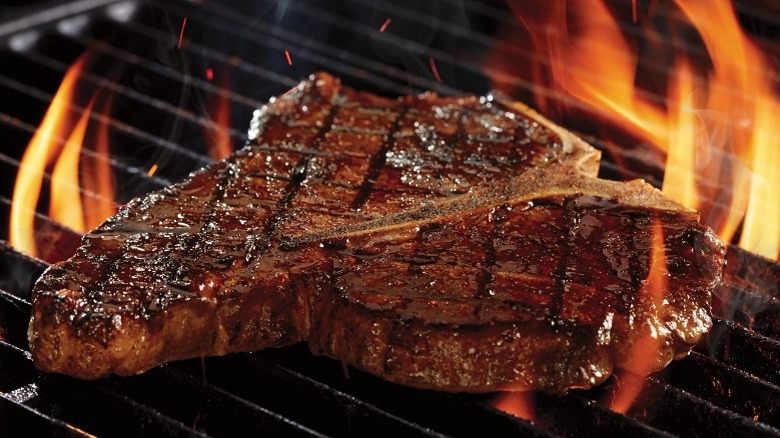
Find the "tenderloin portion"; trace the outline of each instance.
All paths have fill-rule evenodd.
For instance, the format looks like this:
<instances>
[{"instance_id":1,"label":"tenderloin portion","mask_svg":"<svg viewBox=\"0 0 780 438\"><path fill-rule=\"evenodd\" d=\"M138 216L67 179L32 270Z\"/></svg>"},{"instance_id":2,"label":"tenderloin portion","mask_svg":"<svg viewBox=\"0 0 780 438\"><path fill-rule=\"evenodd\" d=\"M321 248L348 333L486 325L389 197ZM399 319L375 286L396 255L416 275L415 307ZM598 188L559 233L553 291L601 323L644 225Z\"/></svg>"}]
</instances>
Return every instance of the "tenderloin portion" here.
<instances>
[{"instance_id":1,"label":"tenderloin portion","mask_svg":"<svg viewBox=\"0 0 780 438\"><path fill-rule=\"evenodd\" d=\"M560 389L598 385L617 367L644 373L662 368L675 357L684 356L710 327L710 294L719 282L724 258L722 243L698 221L698 214L668 199L642 181L622 183L596 179L599 155L594 149L520 104L489 98L439 98L432 94L391 100L341 87L337 79L321 73L257 111L250 130L250 144L230 157L196 173L182 183L137 199L85 237L75 257L50 268L35 286L29 336L33 357L39 369L90 379L112 374L131 375L172 360L308 342L313 353L327 355L389 380L416 387L475 392L508 389Z\"/></svg>"}]
</instances>

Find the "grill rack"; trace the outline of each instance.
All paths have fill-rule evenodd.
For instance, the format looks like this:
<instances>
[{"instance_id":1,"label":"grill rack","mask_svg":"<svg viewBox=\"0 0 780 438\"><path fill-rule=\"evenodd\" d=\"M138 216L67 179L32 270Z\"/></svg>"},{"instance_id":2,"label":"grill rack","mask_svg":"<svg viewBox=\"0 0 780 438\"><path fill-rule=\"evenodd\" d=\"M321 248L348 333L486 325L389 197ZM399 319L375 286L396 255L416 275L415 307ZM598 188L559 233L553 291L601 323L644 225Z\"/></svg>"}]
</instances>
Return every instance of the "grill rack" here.
<instances>
[{"instance_id":1,"label":"grill rack","mask_svg":"<svg viewBox=\"0 0 780 438\"><path fill-rule=\"evenodd\" d=\"M346 379L339 362L312 356L302 346L170 364L137 377L85 382L35 372L27 351L26 328L30 313L29 290L47 262L27 257L0 242L0 429L15 433L41 432L50 435L110 435L131 430L142 435L223 435L252 432L307 436L352 435L456 436L481 434L537 436L618 433L645 436L728 434L780 435L780 330L777 283L780 265L731 247L725 282L716 297L717 320L709 340L688 357L647 378L643 395L625 416L597 404L620 384L613 379L598 388L555 395L538 393L533 396L537 420L532 424L490 408L490 396L453 395L400 387L352 370ZM245 126L250 112L268 97L285 91L318 66L328 68L353 85L395 95L431 89L450 95L462 92L448 83L467 83L471 92L484 93L469 81L484 68L474 59L410 40L405 33L381 35L384 43L404 48L423 60L434 58L446 81L440 85L429 72L378 61L362 53L338 47L332 41L288 30L283 23L250 16L228 2L198 4L170 2L156 5L127 2L105 2L85 10L75 9L61 18L87 13L92 33L43 35L35 48L1 54L18 68L0 73L0 102L19 102L23 109L0 107L0 124L7 146L0 155L4 191L0 192L0 217L7 218L12 186L22 153L68 65L88 47L110 61L123 63L166 85L193 88L204 102L184 105L149 92L140 94L132 85L88 72L79 83L86 88L110 88L130 108L142 108L147 117L179 123L178 137L171 137L165 122L154 131L128 111L115 115L89 114L93 121L109 123L117 145L144 145L140 154L123 156L114 150L108 159L120 182L120 202L164 185L209 162L202 139L204 129L219 129L201 108L216 95L229 98L237 127ZM377 23L356 22L343 9L325 10L318 2L289 2L284 20L307 22L315 18L354 37L372 39L386 15L430 26L413 4L376 1ZM643 147L621 150L609 147L591 133L582 134L606 154L601 176L615 178L642 177L659 186L663 171L662 156ZM159 61L148 56L148 42L173 53L184 16L190 29L180 50L187 58L220 68L230 65L232 83L226 87L206 80L182 59ZM216 30L277 56L277 64L266 65L228 55L196 29ZM41 238L59 242L60 247L45 260L54 261L71 252L81 237L39 211L35 222ZM122 24L120 32L136 41L128 46L104 41L108 28L115 26L100 8L111 3L138 6L137 18ZM472 15L514 26L501 7L464 0L462 9ZM474 32L457 21L443 20L436 28L448 35L489 44L494 35ZM488 71L494 80L506 80L530 90L538 86ZM154 177L147 177L150 150L161 165ZM244 132L229 131L235 145L245 142ZM286 49L293 55L293 66L286 66L281 54ZM248 88L239 84L266 81L272 85ZM453 7L457 0L442 0L442 8ZM155 25L151 17L162 17L168 25ZM85 105L73 104L74 113L85 112ZM341 5L359 7L357 0L345 0ZM534 56L523 49L513 49L519 56ZM756 15L752 7L743 7L743 14ZM253 95L241 95L232 90L252 90ZM630 163L628 172L614 163ZM564 96L550 96L573 106Z\"/></svg>"}]
</instances>

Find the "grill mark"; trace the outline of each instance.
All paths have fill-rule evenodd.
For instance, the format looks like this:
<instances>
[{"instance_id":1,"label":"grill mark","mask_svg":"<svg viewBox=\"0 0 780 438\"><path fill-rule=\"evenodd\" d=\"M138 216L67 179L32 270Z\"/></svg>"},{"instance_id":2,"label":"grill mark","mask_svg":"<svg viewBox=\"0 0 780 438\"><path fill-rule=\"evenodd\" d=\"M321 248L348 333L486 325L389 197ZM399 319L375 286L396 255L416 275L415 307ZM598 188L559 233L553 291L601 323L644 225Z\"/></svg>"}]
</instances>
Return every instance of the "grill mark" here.
<instances>
[{"instance_id":1,"label":"grill mark","mask_svg":"<svg viewBox=\"0 0 780 438\"><path fill-rule=\"evenodd\" d=\"M226 162L226 166L218 175L218 180L215 185L215 192L213 197L207 202L203 212L201 214L201 226L197 233L187 236L182 239L185 243L185 254L191 252L198 243L202 241L209 224L212 222L216 213L216 205L223 200L228 186L238 178L238 172L231 172L231 166L238 166L240 158L237 156L231 156ZM171 260L167 264L166 269L161 276L167 286L166 291L170 291L182 294L189 285L182 281L182 269L184 265ZM264 132L271 120L280 118L279 115L264 113L260 119L260 133ZM237 257L233 257L231 263L236 261Z\"/></svg>"},{"instance_id":2,"label":"grill mark","mask_svg":"<svg viewBox=\"0 0 780 438\"><path fill-rule=\"evenodd\" d=\"M105 265L105 269L95 281L90 283L91 288L85 288L84 293L86 296L90 296L105 288L122 256L128 252L129 241L131 236L141 234L157 234L163 231L155 230L134 232L127 235L128 237L122 244L119 250L112 254L111 258ZM201 221L202 225L198 233L183 236L182 240L186 242L186 246L187 250L191 250L194 246L196 238L201 235L208 221L203 218L206 214L210 219L214 213L213 207L218 197L221 198L224 193L223 183L227 168L218 174L219 180L215 186L216 190L215 196L206 204L201 215ZM160 276L166 285L165 292L172 292L182 296L194 297L193 293L182 288L180 283L176 280L178 272L171 272L175 269L181 268L172 261L168 261L165 265L165 269ZM159 298L161 290L153 290L149 292ZM176 244L176 241L168 243L160 249L162 250Z\"/></svg>"},{"instance_id":3,"label":"grill mark","mask_svg":"<svg viewBox=\"0 0 780 438\"><path fill-rule=\"evenodd\" d=\"M272 238L276 231L284 220L287 213L304 180L306 179L310 162L316 155L313 153L307 153L296 164L294 172L288 184L285 188L283 197L277 202L276 211L271 217L267 219L264 232L258 242L248 239L245 248L245 259L247 263L250 263L270 246ZM331 129L332 123L340 106L338 100L339 94L336 92L329 111L323 122L323 125L312 142L311 148L316 150L321 144L325 136Z\"/></svg>"},{"instance_id":4,"label":"grill mark","mask_svg":"<svg viewBox=\"0 0 780 438\"><path fill-rule=\"evenodd\" d=\"M117 251L112 254L110 259L106 265L105 269L94 282L89 283L85 286L93 286L91 287L84 287L84 296L90 297L97 292L105 287L109 279L122 255L126 252L128 241L130 236L128 236ZM90 254L89 259L93 258Z\"/></svg>"},{"instance_id":5,"label":"grill mark","mask_svg":"<svg viewBox=\"0 0 780 438\"><path fill-rule=\"evenodd\" d=\"M209 224L213 221L216 211L216 206L224 197L226 191L226 187L231 183L230 175L236 173L230 171L232 166L235 162L231 159L223 170L219 172L214 195L209 201L201 214L201 220L202 224L198 232L191 235L186 236L182 239L185 243L184 254L190 254L197 244L202 241ZM166 291L170 291L181 293L176 291L185 291L189 285L182 281L182 269L185 264L176 262L175 260L169 260L166 264L166 269L161 275L167 286Z\"/></svg>"},{"instance_id":6,"label":"grill mark","mask_svg":"<svg viewBox=\"0 0 780 438\"><path fill-rule=\"evenodd\" d=\"M396 142L395 135L399 130L401 121L409 110L408 104L404 104L386 135L385 141L380 149L371 159L368 170L362 182L359 190L351 206L351 210L358 211L363 206L372 192L374 184L379 176L382 169L386 165L387 154Z\"/></svg>"},{"instance_id":7,"label":"grill mark","mask_svg":"<svg viewBox=\"0 0 780 438\"><path fill-rule=\"evenodd\" d=\"M567 290L567 286L570 281L567 274L572 252L567 249L575 244L574 228L580 221L582 214L580 210L568 208L568 204L574 201L574 197L568 197L563 200L563 209L567 210L566 217L566 229L565 240L562 242L559 266L554 274L556 282L560 285L559 292L553 295L551 301L551 315L555 318L560 319Z\"/></svg>"}]
</instances>

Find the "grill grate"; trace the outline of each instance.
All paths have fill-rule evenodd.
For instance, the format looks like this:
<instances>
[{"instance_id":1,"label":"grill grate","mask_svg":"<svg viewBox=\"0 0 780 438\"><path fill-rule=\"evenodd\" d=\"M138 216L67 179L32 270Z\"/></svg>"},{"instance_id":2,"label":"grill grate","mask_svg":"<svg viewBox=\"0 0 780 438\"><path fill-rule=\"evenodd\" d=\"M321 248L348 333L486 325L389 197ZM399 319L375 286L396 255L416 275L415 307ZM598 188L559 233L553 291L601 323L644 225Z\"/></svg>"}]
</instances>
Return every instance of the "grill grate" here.
<instances>
[{"instance_id":1,"label":"grill grate","mask_svg":"<svg viewBox=\"0 0 780 438\"><path fill-rule=\"evenodd\" d=\"M519 435L535 436L613 434L637 436L702 435L780 435L780 265L732 247L724 283L716 297L716 323L709 340L688 357L646 379L643 394L624 416L598 404L620 386L614 378L596 389L533 395L535 423L508 416L490 406L491 396L455 395L400 387L352 370L346 379L339 362L310 355L303 346L172 363L139 376L86 382L36 372L27 351L26 328L30 313L29 290L46 265L73 252L81 236L49 218L40 201L35 225L41 246L53 249L38 260L21 254L0 241L0 429L16 434L35 433L58 436L110 435L130 430L144 436L215 436L252 432L297 436L367 435L408 436ZM407 94L429 89L445 94L486 93L489 80L529 92L541 92L559 104L576 107L575 101L481 63L480 57L496 46L497 31L518 25L499 1L445 0L429 3L344 0L327 5L313 1L275 2L271 9L257 11L243 2L150 2L81 0L46 15L40 7L27 14L0 15L0 44L7 43L0 72L0 130L6 143L0 155L0 239L6 239L11 195L21 156L70 64L86 50L93 60L79 81L79 91L111 94L114 104L111 113L90 112L91 122L109 124L112 148L108 157L84 150L83 157L108 161L118 182L118 202L167 185L208 162L209 135L226 133L237 147L245 143L244 129L252 111L271 96L281 94L311 72L326 68L352 86L390 95ZM641 177L658 186L663 176L663 156L644 146L616 149L585 127L569 124L606 154L601 177L624 179ZM231 121L226 131L209 112L220 98L229 101ZM780 20L769 18L753 5L739 5L742 16L777 27ZM523 47L501 48L521 63L537 57ZM705 54L696 42L671 40L679 49L700 57ZM79 33L57 24L81 16L89 21ZM17 38L33 29L39 42L22 50ZM69 108L76 116L88 110L82 95ZM662 75L674 74L666 65L647 66ZM377 31L388 16L394 21L385 33ZM621 25L628 34L638 31L629 21ZM153 177L146 174L152 163L160 165ZM429 69L435 61L442 83ZM213 70L214 81L205 77L207 67ZM631 7L626 1L616 2L617 8ZM284 51L291 53L292 66L285 60ZM134 17L117 12L136 10Z\"/></svg>"}]
</instances>

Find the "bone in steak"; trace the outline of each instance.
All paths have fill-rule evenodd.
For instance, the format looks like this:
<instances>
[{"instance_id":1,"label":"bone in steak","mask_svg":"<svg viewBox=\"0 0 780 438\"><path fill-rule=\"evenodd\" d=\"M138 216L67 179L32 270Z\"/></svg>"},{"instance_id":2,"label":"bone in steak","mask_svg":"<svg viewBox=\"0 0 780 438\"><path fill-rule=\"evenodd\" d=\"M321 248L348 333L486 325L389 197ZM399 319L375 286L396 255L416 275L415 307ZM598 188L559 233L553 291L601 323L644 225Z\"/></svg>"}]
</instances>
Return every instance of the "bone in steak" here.
<instances>
[{"instance_id":1,"label":"bone in steak","mask_svg":"<svg viewBox=\"0 0 780 438\"><path fill-rule=\"evenodd\" d=\"M389 99L351 90L329 75L319 74L255 112L247 147L176 185L137 199L85 237L75 256L50 268L36 284L29 335L34 362L42 370L90 379L112 374L132 375L172 360L276 347L307 341L313 353L330 356L388 380L416 387L475 392L509 389L560 389L598 385L617 367L646 373L686 354L710 327L710 294L719 282L724 258L722 244L698 219L698 214L668 199L642 181L614 182L595 178L600 153L523 105L498 98L443 98L432 95ZM649 366L637 366L635 345L647 338L655 339L658 349L650 352ZM646 280L654 257L669 266L665 281ZM655 232L663 235L663 251L651 250Z\"/></svg>"}]
</instances>

